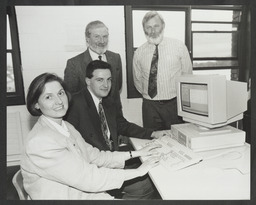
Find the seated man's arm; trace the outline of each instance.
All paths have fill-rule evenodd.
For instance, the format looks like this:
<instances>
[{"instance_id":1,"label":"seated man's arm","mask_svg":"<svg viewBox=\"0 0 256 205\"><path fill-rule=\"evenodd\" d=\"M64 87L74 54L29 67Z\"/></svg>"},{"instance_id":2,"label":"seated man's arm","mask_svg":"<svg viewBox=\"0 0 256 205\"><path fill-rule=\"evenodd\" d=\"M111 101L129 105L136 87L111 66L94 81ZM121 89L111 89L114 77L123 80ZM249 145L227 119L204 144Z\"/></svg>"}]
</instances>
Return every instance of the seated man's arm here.
<instances>
[{"instance_id":1,"label":"seated man's arm","mask_svg":"<svg viewBox=\"0 0 256 205\"><path fill-rule=\"evenodd\" d=\"M127 138L125 137L132 137L146 139L151 139L155 138L156 139L166 135L171 135L171 131L169 130L153 131L153 129L144 128L128 121L127 121L123 115L122 108L117 106L116 105L117 115L117 121L118 133L119 135L123 135L125 136L121 136L119 140L121 142L118 144L126 144L127 142Z\"/></svg>"},{"instance_id":2,"label":"seated man's arm","mask_svg":"<svg viewBox=\"0 0 256 205\"><path fill-rule=\"evenodd\" d=\"M123 135L129 137L141 138L146 139L151 139L151 134L152 136L153 130L151 129L147 129L130 122L126 120L124 116L123 115L122 109L120 106L116 106L116 118L117 122L118 134Z\"/></svg>"}]
</instances>

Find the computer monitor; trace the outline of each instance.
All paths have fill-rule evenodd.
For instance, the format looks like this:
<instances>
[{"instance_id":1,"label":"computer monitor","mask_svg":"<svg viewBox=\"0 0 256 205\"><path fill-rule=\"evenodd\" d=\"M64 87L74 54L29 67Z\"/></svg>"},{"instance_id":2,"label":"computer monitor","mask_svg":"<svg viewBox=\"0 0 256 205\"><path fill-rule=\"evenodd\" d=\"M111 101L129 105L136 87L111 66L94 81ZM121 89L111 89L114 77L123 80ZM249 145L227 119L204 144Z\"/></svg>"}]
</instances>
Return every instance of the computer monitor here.
<instances>
[{"instance_id":1,"label":"computer monitor","mask_svg":"<svg viewBox=\"0 0 256 205\"><path fill-rule=\"evenodd\" d=\"M243 118L243 112L247 110L247 84L243 82L225 80L227 78L223 75L183 75L177 78L177 101L178 115L182 117L184 121L189 122L205 127L209 128L213 128L220 127L226 125Z\"/></svg>"}]
</instances>

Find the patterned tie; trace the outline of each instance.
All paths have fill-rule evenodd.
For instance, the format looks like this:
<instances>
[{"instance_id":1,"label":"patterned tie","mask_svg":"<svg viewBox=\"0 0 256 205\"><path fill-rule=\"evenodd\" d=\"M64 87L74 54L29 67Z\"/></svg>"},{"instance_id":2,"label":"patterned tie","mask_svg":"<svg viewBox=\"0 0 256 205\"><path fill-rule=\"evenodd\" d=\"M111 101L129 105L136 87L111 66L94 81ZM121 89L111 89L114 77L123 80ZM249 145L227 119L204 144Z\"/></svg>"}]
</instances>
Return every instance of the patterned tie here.
<instances>
[{"instance_id":1,"label":"patterned tie","mask_svg":"<svg viewBox=\"0 0 256 205\"><path fill-rule=\"evenodd\" d=\"M112 145L113 141L112 140L108 138L108 132L107 123L103 108L102 103L101 101L98 106L99 108L99 115L101 123L101 129L106 143L112 152L113 148L113 143Z\"/></svg>"},{"instance_id":2,"label":"patterned tie","mask_svg":"<svg viewBox=\"0 0 256 205\"><path fill-rule=\"evenodd\" d=\"M102 60L102 56L100 54L98 57L101 62Z\"/></svg>"},{"instance_id":3,"label":"patterned tie","mask_svg":"<svg viewBox=\"0 0 256 205\"><path fill-rule=\"evenodd\" d=\"M158 58L158 45L156 45L155 51L154 51L152 60L151 65L149 78L148 87L148 95L152 98L154 98L157 94L157 74Z\"/></svg>"}]
</instances>

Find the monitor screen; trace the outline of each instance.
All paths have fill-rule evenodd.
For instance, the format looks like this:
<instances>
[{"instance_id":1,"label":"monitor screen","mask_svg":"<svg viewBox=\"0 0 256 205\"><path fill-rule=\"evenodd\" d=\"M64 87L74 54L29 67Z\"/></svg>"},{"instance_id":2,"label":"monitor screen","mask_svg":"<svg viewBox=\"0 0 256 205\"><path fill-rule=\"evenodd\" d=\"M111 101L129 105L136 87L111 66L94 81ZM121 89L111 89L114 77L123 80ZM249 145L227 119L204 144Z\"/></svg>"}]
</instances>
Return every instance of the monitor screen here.
<instances>
[{"instance_id":1,"label":"monitor screen","mask_svg":"<svg viewBox=\"0 0 256 205\"><path fill-rule=\"evenodd\" d=\"M185 111L196 114L200 115L207 116L209 115L208 110L208 91L207 84L201 84L185 83L181 83L181 100L182 110Z\"/></svg>"}]
</instances>

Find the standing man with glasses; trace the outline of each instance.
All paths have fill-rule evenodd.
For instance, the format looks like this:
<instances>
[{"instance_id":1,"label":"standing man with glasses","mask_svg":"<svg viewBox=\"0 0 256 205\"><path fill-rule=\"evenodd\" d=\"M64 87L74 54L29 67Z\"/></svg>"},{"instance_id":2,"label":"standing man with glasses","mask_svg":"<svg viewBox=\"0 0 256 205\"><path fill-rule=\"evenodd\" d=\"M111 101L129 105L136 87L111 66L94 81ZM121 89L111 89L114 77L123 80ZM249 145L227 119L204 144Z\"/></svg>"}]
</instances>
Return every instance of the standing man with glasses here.
<instances>
[{"instance_id":1,"label":"standing man with glasses","mask_svg":"<svg viewBox=\"0 0 256 205\"><path fill-rule=\"evenodd\" d=\"M175 81L176 77L186 73L192 73L192 63L186 46L178 40L164 37L165 22L161 15L155 11L151 11L146 13L143 19L142 23L147 42L142 45L135 51L133 59L133 72L134 84L137 90L142 94L143 100L142 108L143 122L143 126L146 128L151 128L155 130L163 130L170 129L171 124L175 124L183 122L177 114L176 85Z\"/></svg>"}]
</instances>

